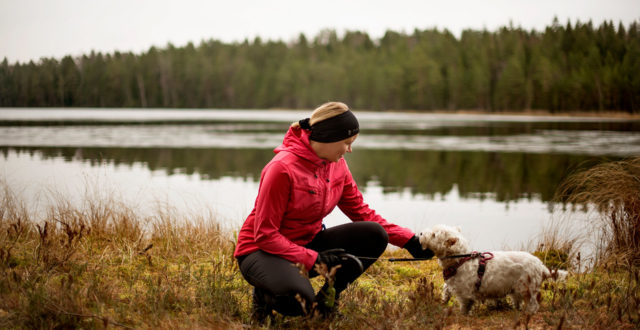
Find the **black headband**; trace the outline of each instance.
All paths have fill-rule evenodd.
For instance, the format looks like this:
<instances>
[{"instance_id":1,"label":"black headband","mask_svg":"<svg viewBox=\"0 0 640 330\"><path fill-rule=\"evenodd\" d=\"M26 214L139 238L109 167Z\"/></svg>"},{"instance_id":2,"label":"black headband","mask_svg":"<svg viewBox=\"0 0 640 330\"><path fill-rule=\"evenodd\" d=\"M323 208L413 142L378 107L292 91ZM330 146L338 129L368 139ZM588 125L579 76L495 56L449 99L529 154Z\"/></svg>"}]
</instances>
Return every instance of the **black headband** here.
<instances>
[{"instance_id":1,"label":"black headband","mask_svg":"<svg viewBox=\"0 0 640 330\"><path fill-rule=\"evenodd\" d=\"M359 133L359 124L354 114L350 111L346 111L341 114L318 122L311 126L309 123L309 118L304 119L299 121L300 127L304 129L311 130L310 140L327 143L340 141L353 136Z\"/></svg>"}]
</instances>

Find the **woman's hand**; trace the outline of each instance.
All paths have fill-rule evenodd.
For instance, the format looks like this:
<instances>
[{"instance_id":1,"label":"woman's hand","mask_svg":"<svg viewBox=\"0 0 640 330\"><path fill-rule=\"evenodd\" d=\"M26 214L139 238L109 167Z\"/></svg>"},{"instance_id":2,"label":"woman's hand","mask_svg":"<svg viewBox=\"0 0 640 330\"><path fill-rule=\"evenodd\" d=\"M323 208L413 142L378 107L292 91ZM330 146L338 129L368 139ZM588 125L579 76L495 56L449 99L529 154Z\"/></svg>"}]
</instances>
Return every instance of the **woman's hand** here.
<instances>
[{"instance_id":1,"label":"woman's hand","mask_svg":"<svg viewBox=\"0 0 640 330\"><path fill-rule=\"evenodd\" d=\"M319 252L317 257L316 264L324 264L330 269L333 267L340 265L350 269L355 269L359 273L363 273L363 266L360 260L356 257L350 254L346 253L344 249L336 248Z\"/></svg>"},{"instance_id":2,"label":"woman's hand","mask_svg":"<svg viewBox=\"0 0 640 330\"><path fill-rule=\"evenodd\" d=\"M318 264L325 264L329 269L337 265L341 264L341 255L345 254L344 249L338 249L332 249L323 251L318 253L317 259L315 263Z\"/></svg>"},{"instance_id":3,"label":"woman's hand","mask_svg":"<svg viewBox=\"0 0 640 330\"><path fill-rule=\"evenodd\" d=\"M414 258L418 258L431 259L434 255L433 251L429 249L423 249L419 241L418 237L415 235L403 246Z\"/></svg>"}]
</instances>

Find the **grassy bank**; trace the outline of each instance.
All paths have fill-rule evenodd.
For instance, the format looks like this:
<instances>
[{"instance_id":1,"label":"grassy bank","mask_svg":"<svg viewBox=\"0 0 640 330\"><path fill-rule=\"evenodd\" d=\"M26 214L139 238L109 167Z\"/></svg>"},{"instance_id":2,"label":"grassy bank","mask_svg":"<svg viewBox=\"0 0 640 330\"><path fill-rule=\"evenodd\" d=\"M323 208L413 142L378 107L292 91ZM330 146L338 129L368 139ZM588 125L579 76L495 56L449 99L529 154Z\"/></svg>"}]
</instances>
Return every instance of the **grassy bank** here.
<instances>
[{"instance_id":1,"label":"grassy bank","mask_svg":"<svg viewBox=\"0 0 640 330\"><path fill-rule=\"evenodd\" d=\"M78 208L61 199L47 210L45 218L36 218L8 188L4 187L0 197L0 328L109 328L235 328L260 327L250 320L251 287L242 279L232 256L234 245L233 234L222 231L214 218L199 215L179 214L166 206L150 216L141 216L124 203L107 198L88 197ZM571 275L565 284L546 283L543 291L540 311L532 317L499 304L495 306L476 305L471 316L461 316L454 301L444 306L439 300L443 279L436 261L401 263L378 261L342 295L340 310L343 316L331 320L276 316L270 326L294 328L504 328L606 328L637 328L640 324L638 312L640 301L639 270L627 264L604 264L586 273ZM385 257L407 255L403 250L386 251ZM321 285L320 279L314 279L315 288Z\"/></svg>"}]
</instances>

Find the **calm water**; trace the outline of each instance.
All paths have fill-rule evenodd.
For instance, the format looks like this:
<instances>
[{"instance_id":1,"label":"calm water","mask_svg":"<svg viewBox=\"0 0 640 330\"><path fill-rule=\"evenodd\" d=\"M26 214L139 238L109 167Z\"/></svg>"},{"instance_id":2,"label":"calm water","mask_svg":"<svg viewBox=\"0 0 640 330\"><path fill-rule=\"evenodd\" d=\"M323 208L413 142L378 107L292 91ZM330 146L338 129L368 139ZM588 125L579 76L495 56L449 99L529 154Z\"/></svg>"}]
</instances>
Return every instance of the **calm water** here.
<instances>
[{"instance_id":1,"label":"calm water","mask_svg":"<svg viewBox=\"0 0 640 330\"><path fill-rule=\"evenodd\" d=\"M361 134L354 146L354 152L346 157L353 174L370 205L389 220L416 230L439 223L460 225L474 247L479 249L518 248L530 244L548 223L568 219L579 225L586 215L579 212L557 212L550 201L559 182L572 171L602 162L640 154L640 121L588 118L470 115L449 115L357 112L361 125ZM308 112L241 110L198 110L0 109L0 176L35 208L44 209L54 192L79 202L89 186L92 193L118 197L142 212L154 210L160 205L168 205L189 213L213 212L224 225L237 230L253 206L261 169L273 156L272 149L279 144L290 122L303 118ZM337 210L325 220L328 227L349 221Z\"/></svg>"}]
</instances>

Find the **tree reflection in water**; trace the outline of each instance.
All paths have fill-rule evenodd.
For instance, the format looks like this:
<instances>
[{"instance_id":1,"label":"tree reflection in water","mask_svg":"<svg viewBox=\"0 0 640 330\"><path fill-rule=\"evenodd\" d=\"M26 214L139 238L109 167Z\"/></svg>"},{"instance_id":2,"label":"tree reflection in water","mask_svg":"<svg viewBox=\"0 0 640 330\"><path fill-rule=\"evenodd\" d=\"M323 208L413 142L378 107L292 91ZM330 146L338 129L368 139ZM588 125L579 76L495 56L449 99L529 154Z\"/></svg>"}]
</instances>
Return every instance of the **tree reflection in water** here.
<instances>
[{"instance_id":1,"label":"tree reflection in water","mask_svg":"<svg viewBox=\"0 0 640 330\"><path fill-rule=\"evenodd\" d=\"M376 181L386 192L403 191L407 189L412 192L431 196L447 194L456 185L462 198L489 198L506 202L522 198L536 197L545 202L549 201L560 181L575 170L613 159L609 157L557 154L512 153L472 151L390 150L360 149L346 156L350 169L359 185L364 186L371 181ZM216 179L226 176L258 180L263 166L274 156L270 149L176 148L67 148L63 147L45 148L7 148L2 149L4 156L12 149L19 153L40 153L45 158L60 157L67 161L84 161L95 165L105 162L121 165L143 164L153 171L164 170L169 175L176 173L192 174L197 172L203 179Z\"/></svg>"}]
</instances>

